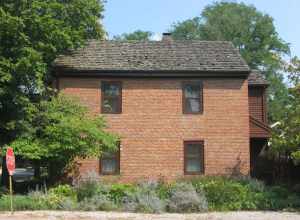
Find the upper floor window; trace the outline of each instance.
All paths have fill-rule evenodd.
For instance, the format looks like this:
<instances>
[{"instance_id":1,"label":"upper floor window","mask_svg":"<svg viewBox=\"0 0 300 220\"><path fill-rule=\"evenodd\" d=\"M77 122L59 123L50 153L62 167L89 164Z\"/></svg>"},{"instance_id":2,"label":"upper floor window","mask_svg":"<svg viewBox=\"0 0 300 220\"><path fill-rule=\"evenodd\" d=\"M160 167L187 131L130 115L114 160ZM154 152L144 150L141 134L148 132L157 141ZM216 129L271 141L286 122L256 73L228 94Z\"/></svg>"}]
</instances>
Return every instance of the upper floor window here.
<instances>
[{"instance_id":1,"label":"upper floor window","mask_svg":"<svg viewBox=\"0 0 300 220\"><path fill-rule=\"evenodd\" d=\"M185 141L184 144L184 173L189 175L190 174L203 174L204 172L204 142L202 141Z\"/></svg>"},{"instance_id":2,"label":"upper floor window","mask_svg":"<svg viewBox=\"0 0 300 220\"><path fill-rule=\"evenodd\" d=\"M118 114L122 112L122 87L121 82L111 81L104 81L103 83L102 81L101 92L102 90L101 98L102 96L101 105L101 113L105 113Z\"/></svg>"},{"instance_id":3,"label":"upper floor window","mask_svg":"<svg viewBox=\"0 0 300 220\"><path fill-rule=\"evenodd\" d=\"M187 82L183 83L183 113L186 114L199 114L203 112L203 88L202 83L198 81L199 82Z\"/></svg>"}]
</instances>

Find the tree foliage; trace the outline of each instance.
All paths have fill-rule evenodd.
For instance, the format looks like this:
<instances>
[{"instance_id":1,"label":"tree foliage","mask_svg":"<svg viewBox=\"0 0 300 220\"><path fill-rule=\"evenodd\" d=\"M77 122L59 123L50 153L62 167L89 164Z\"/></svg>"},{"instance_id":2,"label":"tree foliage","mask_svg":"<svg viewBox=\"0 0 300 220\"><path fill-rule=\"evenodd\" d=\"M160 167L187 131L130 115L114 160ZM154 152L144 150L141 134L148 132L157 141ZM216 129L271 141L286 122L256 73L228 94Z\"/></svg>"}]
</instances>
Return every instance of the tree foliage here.
<instances>
[{"instance_id":1,"label":"tree foliage","mask_svg":"<svg viewBox=\"0 0 300 220\"><path fill-rule=\"evenodd\" d=\"M296 57L291 60L291 62L286 66L286 70L288 73L288 75L290 86L287 105L280 106L284 112L284 113L273 129L273 133L271 141L271 150L276 154L281 154L286 155L294 160L295 163L300 163L300 60Z\"/></svg>"},{"instance_id":2,"label":"tree foliage","mask_svg":"<svg viewBox=\"0 0 300 220\"><path fill-rule=\"evenodd\" d=\"M99 22L102 17L103 5L101 0L70 0L66 1L58 0L17 0L13 1L9 0L2 0L0 3L0 108L0 146L12 140L26 129L27 124L25 119L28 115L33 107L33 102L36 102L48 94L48 87L50 80L51 64L57 55L67 52L80 46L89 38L101 38L104 34L103 29Z\"/></svg>"},{"instance_id":3,"label":"tree foliage","mask_svg":"<svg viewBox=\"0 0 300 220\"><path fill-rule=\"evenodd\" d=\"M249 65L254 68L277 64L282 54L289 54L289 45L279 37L274 25L272 17L259 11L253 6L246 5L242 3L222 2L218 2L205 7L200 17L196 17L173 25L172 29L173 35L176 39L189 39L212 40L221 40L232 41L235 46L240 50L240 52Z\"/></svg>"},{"instance_id":4,"label":"tree foliage","mask_svg":"<svg viewBox=\"0 0 300 220\"><path fill-rule=\"evenodd\" d=\"M55 170L60 171L76 158L85 158L91 156L99 157L103 151L110 151L114 150L116 146L117 136L110 134L105 131L105 122L101 116L95 116L88 112L88 109L84 107L74 98L59 95L53 98L49 101L42 101L38 104L34 104L30 111L31 116L28 122L30 129L17 138L10 144L14 149L16 155L22 156L23 159L27 159L33 161L39 161L40 164L44 164L48 167L55 166Z\"/></svg>"},{"instance_id":5,"label":"tree foliage","mask_svg":"<svg viewBox=\"0 0 300 220\"><path fill-rule=\"evenodd\" d=\"M119 41L146 41L150 40L150 38L153 34L154 33L147 31L137 30L131 33L125 33L121 35L114 36L113 39Z\"/></svg>"}]
</instances>

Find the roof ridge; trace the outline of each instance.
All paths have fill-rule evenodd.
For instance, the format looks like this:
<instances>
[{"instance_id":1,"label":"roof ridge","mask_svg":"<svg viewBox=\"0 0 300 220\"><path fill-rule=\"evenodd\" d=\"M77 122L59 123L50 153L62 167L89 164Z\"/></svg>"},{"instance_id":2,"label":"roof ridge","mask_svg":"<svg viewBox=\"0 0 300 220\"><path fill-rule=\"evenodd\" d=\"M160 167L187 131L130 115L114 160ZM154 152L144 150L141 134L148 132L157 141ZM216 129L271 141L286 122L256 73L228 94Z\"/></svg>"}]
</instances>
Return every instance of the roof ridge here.
<instances>
[{"instance_id":1,"label":"roof ridge","mask_svg":"<svg viewBox=\"0 0 300 220\"><path fill-rule=\"evenodd\" d=\"M70 53L59 57L54 61L54 66L66 69L83 70L121 70L128 71L133 70L154 71L187 71L236 72L247 73L251 70L230 41L213 41L191 40L152 41L123 41L95 39L89 39L84 46L76 50L70 51Z\"/></svg>"},{"instance_id":2,"label":"roof ridge","mask_svg":"<svg viewBox=\"0 0 300 220\"><path fill-rule=\"evenodd\" d=\"M105 39L88 39L87 42L111 42L130 43L134 42L141 43L145 42L149 43L153 43L160 42L165 43L165 41L159 40L123 40ZM186 39L173 39L167 42L197 42L212 43L210 42L217 43L229 43L233 45L232 41L220 40L202 40L194 39L190 40Z\"/></svg>"}]
</instances>

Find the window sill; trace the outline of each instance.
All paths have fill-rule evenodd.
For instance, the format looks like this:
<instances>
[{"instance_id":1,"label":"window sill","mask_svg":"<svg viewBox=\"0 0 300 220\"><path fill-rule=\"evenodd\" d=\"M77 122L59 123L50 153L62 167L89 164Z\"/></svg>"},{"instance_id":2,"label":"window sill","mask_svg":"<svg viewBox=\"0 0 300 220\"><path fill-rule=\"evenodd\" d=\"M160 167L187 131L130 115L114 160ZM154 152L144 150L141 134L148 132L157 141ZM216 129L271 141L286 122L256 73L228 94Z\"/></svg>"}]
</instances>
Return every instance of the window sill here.
<instances>
[{"instance_id":1,"label":"window sill","mask_svg":"<svg viewBox=\"0 0 300 220\"><path fill-rule=\"evenodd\" d=\"M204 175L204 173L202 172L184 172L184 175L189 176L202 175Z\"/></svg>"},{"instance_id":2,"label":"window sill","mask_svg":"<svg viewBox=\"0 0 300 220\"><path fill-rule=\"evenodd\" d=\"M112 114L113 115L122 114L122 112L101 112L101 114L109 115Z\"/></svg>"},{"instance_id":3,"label":"window sill","mask_svg":"<svg viewBox=\"0 0 300 220\"><path fill-rule=\"evenodd\" d=\"M118 176L121 174L118 172L116 173L101 173L98 175L105 176Z\"/></svg>"}]
</instances>

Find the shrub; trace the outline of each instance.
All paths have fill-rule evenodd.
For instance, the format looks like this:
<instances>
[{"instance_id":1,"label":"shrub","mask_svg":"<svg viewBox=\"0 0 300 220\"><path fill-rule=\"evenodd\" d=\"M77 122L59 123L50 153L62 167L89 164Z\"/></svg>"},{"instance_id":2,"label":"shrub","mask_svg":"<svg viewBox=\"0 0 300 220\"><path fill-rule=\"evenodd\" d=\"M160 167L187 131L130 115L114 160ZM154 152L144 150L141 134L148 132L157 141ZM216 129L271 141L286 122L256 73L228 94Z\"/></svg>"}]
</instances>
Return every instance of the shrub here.
<instances>
[{"instance_id":1,"label":"shrub","mask_svg":"<svg viewBox=\"0 0 300 220\"><path fill-rule=\"evenodd\" d=\"M35 198L30 196L16 195L13 198L14 210L20 211L25 210L45 210L50 209L47 204L44 200L38 200ZM6 195L5 195L1 197L0 204L0 211L6 211L10 210L10 196Z\"/></svg>"},{"instance_id":2,"label":"shrub","mask_svg":"<svg viewBox=\"0 0 300 220\"><path fill-rule=\"evenodd\" d=\"M255 199L251 196L251 192L248 186L244 185L240 182L236 181L236 180L223 177L205 177L197 180L191 181L197 190L205 190L207 200L209 204L209 209L212 210L224 211L231 210L251 210L256 209Z\"/></svg>"},{"instance_id":3,"label":"shrub","mask_svg":"<svg viewBox=\"0 0 300 220\"><path fill-rule=\"evenodd\" d=\"M239 210L280 210L300 207L300 198L288 190L288 187L278 186L266 187L262 182L248 177L236 177L232 178L222 177L204 177L191 180L192 184L195 186L196 190L200 189L205 191L210 210L216 211Z\"/></svg>"},{"instance_id":4,"label":"shrub","mask_svg":"<svg viewBox=\"0 0 300 220\"><path fill-rule=\"evenodd\" d=\"M122 202L122 201L128 194L132 194L136 189L133 185L127 184L114 184L109 188L109 192L108 192L110 199L114 201L114 202L118 204Z\"/></svg>"},{"instance_id":5,"label":"shrub","mask_svg":"<svg viewBox=\"0 0 300 220\"><path fill-rule=\"evenodd\" d=\"M169 184L163 184L165 185L160 185L157 190L156 189L158 195L160 199L165 200L167 200L169 198L170 194L171 185Z\"/></svg>"},{"instance_id":6,"label":"shrub","mask_svg":"<svg viewBox=\"0 0 300 220\"><path fill-rule=\"evenodd\" d=\"M165 206L164 201L161 200L157 193L158 185L157 183L153 182L144 182L139 184L138 184L136 189L135 190L130 192L124 197L122 202L123 210L133 212L139 212L156 213L160 213L164 211L165 210Z\"/></svg>"},{"instance_id":7,"label":"shrub","mask_svg":"<svg viewBox=\"0 0 300 220\"><path fill-rule=\"evenodd\" d=\"M46 205L48 209L52 209L57 210L57 209L64 210L73 210L77 208L76 204L77 204L76 194L73 192L74 190L68 186L59 187L61 186L55 188L49 189L49 193L44 193L40 191L33 191L28 194L28 196L38 202Z\"/></svg>"},{"instance_id":8,"label":"shrub","mask_svg":"<svg viewBox=\"0 0 300 220\"><path fill-rule=\"evenodd\" d=\"M54 194L46 194L40 191L36 190L37 191L32 191L28 193L28 197L33 199L36 203L43 204L48 208L46 209L58 209L60 202L61 204L62 198Z\"/></svg>"},{"instance_id":9,"label":"shrub","mask_svg":"<svg viewBox=\"0 0 300 220\"><path fill-rule=\"evenodd\" d=\"M205 195L203 191L199 189L197 193L196 191L192 184L188 183L177 183L170 189L168 202L167 209L168 211L173 212L200 212L207 211L208 207Z\"/></svg>"},{"instance_id":10,"label":"shrub","mask_svg":"<svg viewBox=\"0 0 300 220\"><path fill-rule=\"evenodd\" d=\"M78 210L79 208L78 202L75 200L68 197L64 198L59 204L59 207L58 207L60 210L64 210L69 211Z\"/></svg>"},{"instance_id":11,"label":"shrub","mask_svg":"<svg viewBox=\"0 0 300 220\"><path fill-rule=\"evenodd\" d=\"M86 176L84 176L76 182L75 187L77 195L78 200L79 202L87 198L91 198L98 192L99 188L99 182L100 180L97 174L93 172L89 172Z\"/></svg>"},{"instance_id":12,"label":"shrub","mask_svg":"<svg viewBox=\"0 0 300 220\"><path fill-rule=\"evenodd\" d=\"M261 210L276 210L291 209L300 208L300 197L293 193L288 191L286 188L279 186L272 186L274 187L270 187L262 193L257 195L256 194L256 199L258 206L257 208Z\"/></svg>"},{"instance_id":13,"label":"shrub","mask_svg":"<svg viewBox=\"0 0 300 220\"><path fill-rule=\"evenodd\" d=\"M98 194L90 198L83 198L85 199L81 201L79 205L80 209L86 211L107 211L116 210L117 208L117 207L114 202L110 200L110 199L107 195L103 194Z\"/></svg>"},{"instance_id":14,"label":"shrub","mask_svg":"<svg viewBox=\"0 0 300 220\"><path fill-rule=\"evenodd\" d=\"M135 212L160 213L164 211L173 212L203 212L209 209L215 211L238 210L292 210L299 209L300 205L300 198L294 191L290 191L287 186L265 186L262 182L246 177L233 178L223 177L205 177L187 180L171 184L166 184L159 182L141 182L137 184L106 184L100 181L99 178L89 174L89 177L84 178L73 187L66 185L60 185L50 189L47 194L38 190L30 192L27 196L23 195L14 195L14 202L15 210L71 210L100 211L121 210ZM4 194L0 199L0 211L10 210L10 197Z\"/></svg>"},{"instance_id":15,"label":"shrub","mask_svg":"<svg viewBox=\"0 0 300 220\"><path fill-rule=\"evenodd\" d=\"M236 181L250 188L249 189L249 190L255 192L263 192L265 190L265 186L264 182L261 181L250 177L248 176L240 176L238 177L234 177L230 180ZM227 179L227 181L229 180L231 179ZM223 178L225 178L224 176Z\"/></svg>"},{"instance_id":16,"label":"shrub","mask_svg":"<svg viewBox=\"0 0 300 220\"><path fill-rule=\"evenodd\" d=\"M63 185L59 185L55 187L50 189L49 192L49 194L53 194L58 196L59 197L64 198L62 197L67 197L76 198L76 194L75 190L69 185L65 184Z\"/></svg>"}]
</instances>

